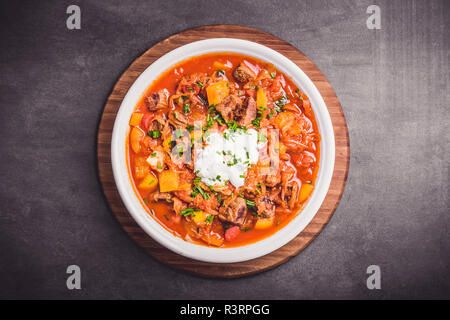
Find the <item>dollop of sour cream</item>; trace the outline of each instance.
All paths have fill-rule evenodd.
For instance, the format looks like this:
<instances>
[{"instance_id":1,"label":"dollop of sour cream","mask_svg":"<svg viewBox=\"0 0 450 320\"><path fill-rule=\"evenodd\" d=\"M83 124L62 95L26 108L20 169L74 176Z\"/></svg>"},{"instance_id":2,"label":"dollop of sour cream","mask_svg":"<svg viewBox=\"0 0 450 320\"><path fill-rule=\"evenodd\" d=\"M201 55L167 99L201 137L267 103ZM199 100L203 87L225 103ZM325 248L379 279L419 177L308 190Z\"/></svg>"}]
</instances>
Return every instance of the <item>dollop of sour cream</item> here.
<instances>
[{"instance_id":1,"label":"dollop of sour cream","mask_svg":"<svg viewBox=\"0 0 450 320\"><path fill-rule=\"evenodd\" d=\"M222 134L218 132L211 133L207 139L207 145L203 148L199 148L196 153L196 159L194 163L194 168L197 174L206 185L224 185L228 180L237 188L244 185L248 167L258 161L259 154L258 147L258 132L252 129L246 131L242 130L225 130Z\"/></svg>"}]
</instances>

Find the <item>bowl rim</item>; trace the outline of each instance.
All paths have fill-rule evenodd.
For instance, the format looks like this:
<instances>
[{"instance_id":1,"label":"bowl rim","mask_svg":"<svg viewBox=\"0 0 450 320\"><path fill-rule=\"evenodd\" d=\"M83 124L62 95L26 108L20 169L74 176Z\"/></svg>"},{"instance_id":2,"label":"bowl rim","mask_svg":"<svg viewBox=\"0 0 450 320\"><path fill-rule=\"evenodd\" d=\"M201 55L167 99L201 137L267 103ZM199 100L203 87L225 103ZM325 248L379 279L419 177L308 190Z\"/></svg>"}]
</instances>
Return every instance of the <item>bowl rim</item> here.
<instances>
[{"instance_id":1,"label":"bowl rim","mask_svg":"<svg viewBox=\"0 0 450 320\"><path fill-rule=\"evenodd\" d=\"M111 162L114 179L121 198L127 210L140 227L153 239L163 246L176 253L195 260L213 263L235 263L255 259L275 251L292 240L305 229L315 216L324 200L330 185L335 163L335 147L334 132L330 115L323 98L311 79L292 61L278 52L261 44L246 40L230 38L215 38L195 41L172 50L157 59L144 70L131 85L122 101L114 123L111 142ZM126 150L126 138L130 129L128 124L129 119L139 100L155 79L176 64L192 57L215 52L227 52L244 54L271 63L293 81L310 98L320 135L321 133L319 168L316 181L316 186L310 198L300 213L285 226L270 236L251 244L229 248L219 248L203 246L186 241L176 236L167 230L148 214L135 192L129 174L128 162Z\"/></svg>"}]
</instances>

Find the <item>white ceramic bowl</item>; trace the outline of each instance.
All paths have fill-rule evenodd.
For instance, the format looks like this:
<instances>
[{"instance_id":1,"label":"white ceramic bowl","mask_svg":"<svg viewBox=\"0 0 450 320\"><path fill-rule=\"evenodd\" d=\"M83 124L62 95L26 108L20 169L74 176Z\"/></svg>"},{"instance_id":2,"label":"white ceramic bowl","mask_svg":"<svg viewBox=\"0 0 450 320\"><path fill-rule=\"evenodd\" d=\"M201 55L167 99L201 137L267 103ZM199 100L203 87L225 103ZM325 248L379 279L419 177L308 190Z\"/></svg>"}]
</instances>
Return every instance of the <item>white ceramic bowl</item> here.
<instances>
[{"instance_id":1,"label":"white ceramic bowl","mask_svg":"<svg viewBox=\"0 0 450 320\"><path fill-rule=\"evenodd\" d=\"M141 74L130 88L121 104L114 125L111 146L112 167L116 184L121 197L129 212L144 231L155 240L167 248L186 257L202 261L216 263L229 263L240 262L261 257L279 248L289 242L301 232L315 216L325 197L329 187L334 167L335 155L335 145L333 129L329 113L322 97L313 83L309 78L297 65L281 54L267 47L253 42L238 39L218 38L194 42L178 48L166 54L157 60ZM166 230L146 212L133 189L127 168L126 136L129 130L129 119L139 100L151 83L163 72L175 64L187 58L213 52L234 52L254 57L273 64L278 69L291 78L298 87L309 96L321 137L319 170L314 191L302 212L283 228L271 236L255 243L235 248L215 248L198 245L185 241Z\"/></svg>"}]
</instances>

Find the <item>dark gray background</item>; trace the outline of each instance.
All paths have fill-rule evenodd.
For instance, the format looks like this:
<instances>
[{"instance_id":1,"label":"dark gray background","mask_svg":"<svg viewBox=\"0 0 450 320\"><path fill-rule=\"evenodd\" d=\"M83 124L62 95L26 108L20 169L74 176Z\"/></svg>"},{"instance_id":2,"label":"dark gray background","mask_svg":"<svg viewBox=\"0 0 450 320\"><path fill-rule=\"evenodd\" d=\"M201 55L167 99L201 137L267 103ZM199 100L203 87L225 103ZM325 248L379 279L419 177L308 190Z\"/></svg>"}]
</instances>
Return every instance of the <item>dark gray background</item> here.
<instances>
[{"instance_id":1,"label":"dark gray background","mask_svg":"<svg viewBox=\"0 0 450 320\"><path fill-rule=\"evenodd\" d=\"M0 298L177 298L201 299L210 298L275 299L356 298L450 298L449 181L449 39L450 1L224 1L10 1L1 3L0 30L1 173L0 200ZM130 239L115 219L103 197L96 169L96 133L104 103L117 79L130 63L152 45L172 34L195 26L221 23L246 25L271 33L291 43L313 60L333 85L347 118L351 147L351 160L347 186L341 202L329 224L306 250L282 266L259 275L235 280L203 279L176 271L156 261ZM69 291L66 287L66 267L75 263L82 268L82 290ZM382 290L369 291L366 287L366 267L373 264L380 265L382 273ZM66 7L78 3L82 12L82 29L71 31L66 28ZM382 30L368 30L366 9L371 3L381 6Z\"/></svg>"}]
</instances>

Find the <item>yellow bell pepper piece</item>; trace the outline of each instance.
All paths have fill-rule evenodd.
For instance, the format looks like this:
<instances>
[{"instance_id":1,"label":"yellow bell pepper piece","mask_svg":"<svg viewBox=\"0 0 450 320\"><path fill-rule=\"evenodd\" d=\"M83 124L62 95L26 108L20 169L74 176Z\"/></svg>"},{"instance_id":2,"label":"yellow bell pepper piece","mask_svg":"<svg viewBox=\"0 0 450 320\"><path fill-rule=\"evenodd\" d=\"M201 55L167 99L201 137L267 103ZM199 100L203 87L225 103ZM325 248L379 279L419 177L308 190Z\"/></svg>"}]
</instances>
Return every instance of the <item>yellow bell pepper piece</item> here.
<instances>
[{"instance_id":1,"label":"yellow bell pepper piece","mask_svg":"<svg viewBox=\"0 0 450 320\"><path fill-rule=\"evenodd\" d=\"M257 92L256 101L256 106L259 108L265 109L267 106L268 101L267 98L266 91L262 88L258 88Z\"/></svg>"},{"instance_id":2,"label":"yellow bell pepper piece","mask_svg":"<svg viewBox=\"0 0 450 320\"><path fill-rule=\"evenodd\" d=\"M135 113L137 112L133 113L130 119L129 124L129 125L134 126L139 126L144 115L143 113Z\"/></svg>"},{"instance_id":3,"label":"yellow bell pepper piece","mask_svg":"<svg viewBox=\"0 0 450 320\"><path fill-rule=\"evenodd\" d=\"M279 142L279 154L282 155L286 153L287 149L286 145L282 142Z\"/></svg>"},{"instance_id":4,"label":"yellow bell pepper piece","mask_svg":"<svg viewBox=\"0 0 450 320\"><path fill-rule=\"evenodd\" d=\"M150 173L144 178L138 186L139 189L143 191L149 192L153 191L157 188L158 184L158 179L154 174Z\"/></svg>"},{"instance_id":5,"label":"yellow bell pepper piece","mask_svg":"<svg viewBox=\"0 0 450 320\"><path fill-rule=\"evenodd\" d=\"M170 136L165 139L164 140L162 144L163 147L166 152L170 153L171 151L171 144L172 138Z\"/></svg>"},{"instance_id":6,"label":"yellow bell pepper piece","mask_svg":"<svg viewBox=\"0 0 450 320\"><path fill-rule=\"evenodd\" d=\"M256 223L253 229L260 230L266 229L272 226L274 221L274 220L273 216L272 218L259 218Z\"/></svg>"},{"instance_id":7,"label":"yellow bell pepper piece","mask_svg":"<svg viewBox=\"0 0 450 320\"><path fill-rule=\"evenodd\" d=\"M141 149L141 147L140 143L145 136L145 134L142 130L137 127L133 127L130 133L130 142L132 150L136 153L139 153Z\"/></svg>"},{"instance_id":8,"label":"yellow bell pepper piece","mask_svg":"<svg viewBox=\"0 0 450 320\"><path fill-rule=\"evenodd\" d=\"M168 192L175 191L179 189L179 177L177 172L170 170L166 170L159 173L159 180L160 192Z\"/></svg>"},{"instance_id":9,"label":"yellow bell pepper piece","mask_svg":"<svg viewBox=\"0 0 450 320\"><path fill-rule=\"evenodd\" d=\"M309 196L313 190L314 188L313 184L303 183L301 187L300 192L299 201L302 202L306 200Z\"/></svg>"},{"instance_id":10,"label":"yellow bell pepper piece","mask_svg":"<svg viewBox=\"0 0 450 320\"><path fill-rule=\"evenodd\" d=\"M229 83L228 81L219 81L207 87L206 92L207 90L207 96L209 104L210 105L216 105L220 103L224 98L228 96L230 92Z\"/></svg>"},{"instance_id":11,"label":"yellow bell pepper piece","mask_svg":"<svg viewBox=\"0 0 450 320\"><path fill-rule=\"evenodd\" d=\"M192 217L192 220L197 224L199 224L205 221L207 217L207 215L202 211L196 211L194 212L195 216Z\"/></svg>"},{"instance_id":12,"label":"yellow bell pepper piece","mask_svg":"<svg viewBox=\"0 0 450 320\"><path fill-rule=\"evenodd\" d=\"M191 186L191 184L187 183L185 184L183 184L179 186L178 190L190 190Z\"/></svg>"}]
</instances>

